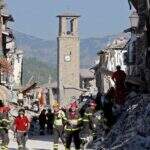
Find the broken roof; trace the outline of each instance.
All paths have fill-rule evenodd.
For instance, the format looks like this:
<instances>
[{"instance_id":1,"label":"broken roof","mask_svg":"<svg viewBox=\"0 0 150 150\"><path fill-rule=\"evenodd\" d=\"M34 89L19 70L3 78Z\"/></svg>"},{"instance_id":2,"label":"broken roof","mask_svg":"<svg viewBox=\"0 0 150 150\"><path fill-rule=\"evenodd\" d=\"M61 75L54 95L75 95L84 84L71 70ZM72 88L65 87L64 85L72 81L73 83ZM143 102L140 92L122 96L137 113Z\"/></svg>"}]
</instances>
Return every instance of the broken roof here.
<instances>
[{"instance_id":1,"label":"broken roof","mask_svg":"<svg viewBox=\"0 0 150 150\"><path fill-rule=\"evenodd\" d=\"M129 40L128 41L128 37L124 36L119 36L118 38L114 39L112 43L107 45L106 47L98 52L97 53L98 55L106 53L108 50L124 50L126 48L126 44L127 44Z\"/></svg>"}]
</instances>

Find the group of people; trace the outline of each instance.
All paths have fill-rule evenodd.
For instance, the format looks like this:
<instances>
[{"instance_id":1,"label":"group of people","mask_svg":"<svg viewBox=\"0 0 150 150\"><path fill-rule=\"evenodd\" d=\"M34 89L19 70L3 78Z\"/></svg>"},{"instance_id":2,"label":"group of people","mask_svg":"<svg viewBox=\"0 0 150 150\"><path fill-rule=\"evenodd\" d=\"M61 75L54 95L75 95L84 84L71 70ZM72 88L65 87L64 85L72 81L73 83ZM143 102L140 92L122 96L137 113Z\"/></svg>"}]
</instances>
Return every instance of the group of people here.
<instances>
[{"instance_id":1,"label":"group of people","mask_svg":"<svg viewBox=\"0 0 150 150\"><path fill-rule=\"evenodd\" d=\"M54 150L58 150L59 142L60 138L62 142L67 150L70 150L71 144L73 140L75 147L76 150L78 150L83 147L86 142L91 138L95 138L97 133L101 135L101 137L105 137L108 133L115 122L115 118L113 114L113 110L112 109L113 103L119 105L123 105L125 101L125 83L126 75L124 71L123 70L122 71L120 66L116 66L117 71L114 72L111 77L115 84L115 88L110 88L108 92L105 96L104 101L102 99L102 94L99 99L98 94L96 99L95 100L91 97L89 97L89 99L88 106L84 109L79 109L77 102L77 100L70 104L69 108L65 109L61 109L61 107L58 102L55 102L53 106L53 128L54 146ZM114 101L111 100L114 99ZM100 106L99 104L100 101Z\"/></svg>"},{"instance_id":2,"label":"group of people","mask_svg":"<svg viewBox=\"0 0 150 150\"><path fill-rule=\"evenodd\" d=\"M53 148L54 150L58 150L59 143L59 139L61 140L66 149L67 150L69 150L73 139L75 146L76 150L80 149L82 145L86 142L86 138L95 132L96 128L95 121L94 122L95 117L94 114L96 111L96 104L94 100L89 101L89 105L83 114L80 113L78 105L76 100L70 104L69 108L65 109L62 109L60 105L57 101L53 104L53 112L51 112L50 108L47 114L45 109L44 108L41 112L38 119L39 119L40 133L42 135L44 135L45 131L46 123L47 125L47 129L48 133L53 134L53 138L54 142ZM9 129L13 129L16 140L18 144L18 149L21 150L25 150L26 146L27 136L30 128L31 122L31 120L27 117L25 113L25 109L21 108L18 112L18 116L16 116L13 120L13 124L9 117L8 113L9 115L10 108L5 106L2 102L1 100L0 102L0 136L2 141L1 145L1 149L4 150L8 150L9 138L8 132L9 134ZM98 119L102 119L101 117Z\"/></svg>"},{"instance_id":3,"label":"group of people","mask_svg":"<svg viewBox=\"0 0 150 150\"><path fill-rule=\"evenodd\" d=\"M47 127L47 133L51 135L53 134L53 129L54 115L51 110L52 109L48 109L48 111L46 114L46 109L43 109L40 114L39 117L39 121L40 131L40 135L45 135L45 127Z\"/></svg>"},{"instance_id":4,"label":"group of people","mask_svg":"<svg viewBox=\"0 0 150 150\"><path fill-rule=\"evenodd\" d=\"M65 111L61 109L59 103L56 102L53 106L54 114L54 122L53 126L54 130L54 150L58 150L59 142L59 137L67 150L70 150L71 145L72 141L73 140L75 147L76 150L78 150L82 147L84 146L84 145L87 141L90 136L95 134L96 132L96 128L99 122L100 123L102 124L105 119L102 117L105 117L101 114L100 114L96 116L95 114L97 110L96 109L96 103L95 101L91 99L89 103L87 108L85 109L84 113L81 114L76 100L74 102L70 104L69 108L65 110Z\"/></svg>"},{"instance_id":5,"label":"group of people","mask_svg":"<svg viewBox=\"0 0 150 150\"><path fill-rule=\"evenodd\" d=\"M98 94L95 100L91 97L87 107L83 110L79 108L77 101L72 102L66 109L62 109L58 101L55 101L53 105L53 112L50 108L47 113L45 109L42 110L38 118L39 122L40 130L40 135L45 135L45 127L47 127L47 131L49 134L53 134L54 143L53 148L54 150L58 150L59 144L59 139L61 140L66 150L70 150L71 144L73 139L76 150L79 150L88 140L91 136L95 138L99 126L103 128L104 134L107 134L109 130L114 122L112 108L112 103L111 98L115 98L115 103L119 105L123 105L125 101L125 84L126 75L124 71L122 71L120 66L117 66L117 71L112 74L112 79L115 83L115 89L111 88L105 96L106 102L102 100L102 96ZM2 100L0 100L0 136L2 141L1 148L3 150L8 150L9 139L8 132L12 124L12 126L18 145L18 149L21 150L25 149L26 145L27 137L28 132L30 128L30 121L25 114L25 109L20 109L18 112L18 116L14 118L13 124L10 122L8 114L11 109L3 104ZM110 99L110 102L106 101Z\"/></svg>"},{"instance_id":6,"label":"group of people","mask_svg":"<svg viewBox=\"0 0 150 150\"><path fill-rule=\"evenodd\" d=\"M18 116L14 118L13 123L10 120L9 115L10 107L5 105L4 104L2 100L0 100L0 137L2 142L1 143L1 150L8 150L9 138L9 129L13 128L12 129L17 140L18 145L18 149L21 150L25 149L27 137L27 134L29 130L30 126L30 122L28 118L25 114L25 110L23 109L19 109L18 114Z\"/></svg>"}]
</instances>

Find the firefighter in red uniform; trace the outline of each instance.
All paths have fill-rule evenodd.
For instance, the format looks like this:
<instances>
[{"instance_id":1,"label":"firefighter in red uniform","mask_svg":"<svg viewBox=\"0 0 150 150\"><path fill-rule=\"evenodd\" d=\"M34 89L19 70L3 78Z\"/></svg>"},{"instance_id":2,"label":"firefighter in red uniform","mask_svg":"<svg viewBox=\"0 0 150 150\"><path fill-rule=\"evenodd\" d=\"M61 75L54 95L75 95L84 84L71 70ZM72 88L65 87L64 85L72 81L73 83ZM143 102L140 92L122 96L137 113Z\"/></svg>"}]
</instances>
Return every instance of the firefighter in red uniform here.
<instances>
[{"instance_id":1,"label":"firefighter in red uniform","mask_svg":"<svg viewBox=\"0 0 150 150\"><path fill-rule=\"evenodd\" d=\"M75 145L75 149L78 150L80 149L80 145L81 141L79 135L81 124L82 120L80 116L78 111L76 102L75 102L73 103L72 103L69 109L66 114L67 119L66 123L67 122L65 127L66 139L66 150L70 150L71 142L72 144L72 138L73 140Z\"/></svg>"},{"instance_id":2,"label":"firefighter in red uniform","mask_svg":"<svg viewBox=\"0 0 150 150\"><path fill-rule=\"evenodd\" d=\"M18 150L24 150L26 145L27 135L28 129L29 131L30 124L28 119L25 115L25 111L24 109L20 109L18 113L18 116L15 118L14 123L14 131L16 132L16 136L18 145Z\"/></svg>"},{"instance_id":3,"label":"firefighter in red uniform","mask_svg":"<svg viewBox=\"0 0 150 150\"><path fill-rule=\"evenodd\" d=\"M120 65L116 66L117 71L113 73L112 78L112 79L115 83L116 95L116 104L123 105L125 101L125 84L126 74L122 69L121 71L121 67L119 66Z\"/></svg>"}]
</instances>

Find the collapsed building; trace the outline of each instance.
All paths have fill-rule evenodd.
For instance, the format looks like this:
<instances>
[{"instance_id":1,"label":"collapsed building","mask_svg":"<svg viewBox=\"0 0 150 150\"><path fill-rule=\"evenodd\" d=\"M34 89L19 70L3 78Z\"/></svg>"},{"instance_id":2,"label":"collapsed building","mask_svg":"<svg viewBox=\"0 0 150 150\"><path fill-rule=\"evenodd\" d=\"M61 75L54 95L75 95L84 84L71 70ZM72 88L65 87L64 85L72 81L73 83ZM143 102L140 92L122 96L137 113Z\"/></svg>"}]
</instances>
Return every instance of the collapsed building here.
<instances>
[{"instance_id":1,"label":"collapsed building","mask_svg":"<svg viewBox=\"0 0 150 150\"><path fill-rule=\"evenodd\" d=\"M99 59L99 63L91 69L94 69L95 71L96 85L100 93L105 94L108 90L109 89L113 86L113 81L112 83L111 76L112 74L115 70L117 65L120 65L122 69L126 72L127 71L127 67L124 61L124 56L127 51L126 46L128 42L128 38L124 35L120 35L119 37L115 39L112 43L107 45L107 47L103 49L98 52Z\"/></svg>"},{"instance_id":2,"label":"collapsed building","mask_svg":"<svg viewBox=\"0 0 150 150\"><path fill-rule=\"evenodd\" d=\"M127 78L126 82L127 82L139 88L129 88L127 92L126 101L124 105L120 109L116 123L113 125L109 133L102 139L100 133L97 138L93 143L93 149L102 150L127 150L125 149L132 150L145 150L150 149L150 117L149 119L150 111L150 105L149 107L150 99L150 94L149 96L150 86L150 56L150 0L129 0L130 7L134 6L134 10L130 17L131 23L131 28L126 29L125 32L131 32L131 36L125 47L126 51L123 58L124 59L124 63L126 67ZM105 71L105 75L111 75L113 68L112 70L100 70L100 64L94 68L96 71L96 76L99 77ZM103 84L100 77L97 83L100 90L103 86L103 90L105 88L110 84ZM107 54L102 51L99 56L103 57L99 60L106 60L102 58ZM115 59L114 55L112 59ZM104 67L108 68L107 65Z\"/></svg>"},{"instance_id":3,"label":"collapsed building","mask_svg":"<svg viewBox=\"0 0 150 150\"><path fill-rule=\"evenodd\" d=\"M150 149L150 125L149 127L150 121L150 117L149 119L150 111L150 101L149 97L150 95L146 94L140 94L133 92L132 92L127 96L127 101L122 110L122 112L120 116L118 121L116 123L112 128L108 135L104 138L104 141L101 141L101 136L98 137L96 141L94 141L94 149L101 150L146 150Z\"/></svg>"},{"instance_id":4,"label":"collapsed building","mask_svg":"<svg viewBox=\"0 0 150 150\"><path fill-rule=\"evenodd\" d=\"M140 0L134 1L136 0L130 0L130 6L133 6L135 10L130 16L131 28L130 28L124 31L127 32L131 32L131 38L129 43L128 46L127 60L128 76L132 77L135 81L140 83L140 86L145 85L144 89L148 92L150 89L150 63L149 59L150 55L150 0Z\"/></svg>"},{"instance_id":5,"label":"collapsed building","mask_svg":"<svg viewBox=\"0 0 150 150\"><path fill-rule=\"evenodd\" d=\"M22 68L23 58L23 54L22 50L17 49L17 48L14 35L12 30L9 26L10 21L11 22L14 22L14 18L9 14L5 0L1 0L0 3L0 85L5 87L11 91L17 87L21 85L22 77ZM6 99L3 97L1 97L1 99ZM12 97L8 99L12 99ZM7 95L6 93L5 95ZM4 92L5 94L5 91Z\"/></svg>"},{"instance_id":6,"label":"collapsed building","mask_svg":"<svg viewBox=\"0 0 150 150\"><path fill-rule=\"evenodd\" d=\"M126 33L130 32L130 38L128 37L130 39L119 40L121 39L115 39L113 43L109 45L98 53L100 59L99 64L93 67L94 71L95 69L96 84L100 92L104 94L112 85L111 79L109 78L114 71L115 71L115 67L116 65L120 65L122 69L126 72L127 76L127 82L129 82L137 85L140 86L143 91L148 92L150 89L150 60L149 62L150 53L150 4L149 0L140 0L136 1L134 0L130 0L129 3L131 7L133 5L135 10L132 13L130 17L131 27L123 31Z\"/></svg>"}]
</instances>

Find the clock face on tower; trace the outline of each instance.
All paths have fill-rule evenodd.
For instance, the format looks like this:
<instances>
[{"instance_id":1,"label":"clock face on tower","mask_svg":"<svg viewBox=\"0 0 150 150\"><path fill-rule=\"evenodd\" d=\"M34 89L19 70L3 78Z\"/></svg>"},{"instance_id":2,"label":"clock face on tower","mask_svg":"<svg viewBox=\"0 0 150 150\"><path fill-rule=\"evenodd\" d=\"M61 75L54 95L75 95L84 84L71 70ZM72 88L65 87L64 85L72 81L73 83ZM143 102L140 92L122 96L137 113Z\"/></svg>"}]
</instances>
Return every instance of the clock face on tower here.
<instances>
[{"instance_id":1,"label":"clock face on tower","mask_svg":"<svg viewBox=\"0 0 150 150\"><path fill-rule=\"evenodd\" d=\"M65 57L65 61L68 62L72 61L71 60L71 56L70 55L66 55Z\"/></svg>"}]
</instances>

